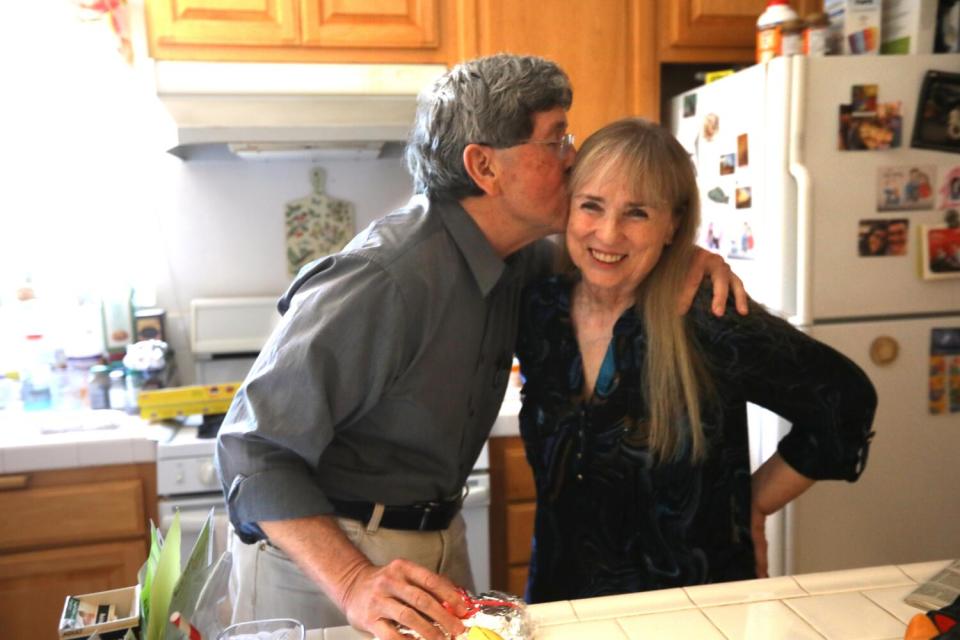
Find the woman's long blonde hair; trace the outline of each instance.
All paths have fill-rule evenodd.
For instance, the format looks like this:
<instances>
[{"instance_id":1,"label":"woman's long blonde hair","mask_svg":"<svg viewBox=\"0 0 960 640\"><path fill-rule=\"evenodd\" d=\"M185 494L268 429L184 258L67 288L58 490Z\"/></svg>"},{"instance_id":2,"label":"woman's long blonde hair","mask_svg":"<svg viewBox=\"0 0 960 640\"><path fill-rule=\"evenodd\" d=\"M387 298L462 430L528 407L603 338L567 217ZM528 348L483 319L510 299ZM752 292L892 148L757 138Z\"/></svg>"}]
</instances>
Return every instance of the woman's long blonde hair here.
<instances>
[{"instance_id":1,"label":"woman's long blonde hair","mask_svg":"<svg viewBox=\"0 0 960 640\"><path fill-rule=\"evenodd\" d=\"M647 349L642 378L643 390L649 413L646 433L638 433L659 461L675 460L688 454L692 460L702 460L706 452L701 415L701 399L712 395L713 385L687 326L686 318L677 312L678 297L696 251L695 236L699 221L699 199L694 170L690 157L669 131L654 123L638 118L627 118L607 125L590 136L580 148L570 179L570 192L575 195L586 181L599 174L634 184L639 200L671 211L676 226L672 242L664 248L659 261L637 289L637 308L644 318Z\"/></svg>"}]
</instances>

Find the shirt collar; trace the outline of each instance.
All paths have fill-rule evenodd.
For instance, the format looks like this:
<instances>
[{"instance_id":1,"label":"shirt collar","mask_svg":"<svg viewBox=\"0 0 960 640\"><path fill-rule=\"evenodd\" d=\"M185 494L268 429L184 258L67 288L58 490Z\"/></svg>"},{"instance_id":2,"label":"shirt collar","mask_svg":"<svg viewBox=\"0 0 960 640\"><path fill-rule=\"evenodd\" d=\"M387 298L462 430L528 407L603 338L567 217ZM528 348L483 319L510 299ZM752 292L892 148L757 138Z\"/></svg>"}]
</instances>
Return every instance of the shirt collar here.
<instances>
[{"instance_id":1,"label":"shirt collar","mask_svg":"<svg viewBox=\"0 0 960 640\"><path fill-rule=\"evenodd\" d=\"M436 203L444 224L464 258L480 289L483 296L487 296L497 283L506 268L506 264L495 251L474 220L459 203L450 201Z\"/></svg>"}]
</instances>

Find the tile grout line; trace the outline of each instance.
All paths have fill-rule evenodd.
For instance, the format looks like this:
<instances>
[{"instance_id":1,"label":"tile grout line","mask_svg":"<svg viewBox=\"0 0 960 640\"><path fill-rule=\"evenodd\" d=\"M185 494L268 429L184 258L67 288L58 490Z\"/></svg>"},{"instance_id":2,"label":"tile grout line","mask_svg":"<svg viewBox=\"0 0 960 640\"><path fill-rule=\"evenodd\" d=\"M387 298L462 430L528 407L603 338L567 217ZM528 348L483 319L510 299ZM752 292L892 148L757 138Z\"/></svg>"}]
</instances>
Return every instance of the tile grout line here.
<instances>
[{"instance_id":1,"label":"tile grout line","mask_svg":"<svg viewBox=\"0 0 960 640\"><path fill-rule=\"evenodd\" d=\"M857 593L868 602L890 616L899 624L903 625L905 630L908 625L902 621L895 615L879 603L870 598L862 591L858 591Z\"/></svg>"}]
</instances>

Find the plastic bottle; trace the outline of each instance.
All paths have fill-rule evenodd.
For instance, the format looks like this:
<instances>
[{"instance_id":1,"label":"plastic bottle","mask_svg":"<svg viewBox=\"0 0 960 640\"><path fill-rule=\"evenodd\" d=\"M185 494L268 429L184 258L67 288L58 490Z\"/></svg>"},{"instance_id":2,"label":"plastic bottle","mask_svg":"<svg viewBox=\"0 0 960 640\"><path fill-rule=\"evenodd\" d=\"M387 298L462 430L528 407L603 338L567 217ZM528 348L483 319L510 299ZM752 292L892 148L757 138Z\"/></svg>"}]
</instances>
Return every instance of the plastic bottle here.
<instances>
[{"instance_id":1,"label":"plastic bottle","mask_svg":"<svg viewBox=\"0 0 960 640\"><path fill-rule=\"evenodd\" d=\"M782 40L782 31L783 23L792 20L798 20L799 16L789 5L787 0L769 0L766 8L757 21L756 61L761 64L777 56L783 55Z\"/></svg>"},{"instance_id":2,"label":"plastic bottle","mask_svg":"<svg viewBox=\"0 0 960 640\"><path fill-rule=\"evenodd\" d=\"M48 355L43 335L38 334L26 335L25 359L22 376L22 389L23 409L28 410L43 410L50 409L52 404L51 381L51 359Z\"/></svg>"},{"instance_id":3,"label":"plastic bottle","mask_svg":"<svg viewBox=\"0 0 960 640\"><path fill-rule=\"evenodd\" d=\"M123 369L114 369L109 372L109 404L111 409L125 411L127 408L127 391L125 381L125 374Z\"/></svg>"},{"instance_id":4,"label":"plastic bottle","mask_svg":"<svg viewBox=\"0 0 960 640\"><path fill-rule=\"evenodd\" d=\"M109 372L107 366L98 364L93 366L89 369L88 393L90 408L96 410L110 408L109 396L110 384Z\"/></svg>"}]
</instances>

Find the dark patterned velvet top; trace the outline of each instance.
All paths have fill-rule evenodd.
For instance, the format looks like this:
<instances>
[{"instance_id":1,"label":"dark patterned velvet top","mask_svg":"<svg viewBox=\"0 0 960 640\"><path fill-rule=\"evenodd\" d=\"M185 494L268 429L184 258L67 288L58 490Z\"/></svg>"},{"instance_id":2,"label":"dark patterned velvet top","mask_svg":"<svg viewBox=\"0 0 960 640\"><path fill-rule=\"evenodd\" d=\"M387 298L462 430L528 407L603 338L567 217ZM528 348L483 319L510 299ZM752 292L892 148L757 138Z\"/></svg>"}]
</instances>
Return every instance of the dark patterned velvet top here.
<instances>
[{"instance_id":1,"label":"dark patterned velvet top","mask_svg":"<svg viewBox=\"0 0 960 640\"><path fill-rule=\"evenodd\" d=\"M702 290L686 319L713 378L716 393L701 413L708 447L704 462L694 465L688 460L656 463L643 442L642 433L647 410L640 382L647 341L642 320L631 307L618 321L592 399L582 400L583 369L570 314L571 280L557 276L527 288L522 306L518 353L525 382L519 425L538 488L535 536L526 598L532 603L753 578L756 572L750 533L750 471L746 409L747 401L766 407L790 421L793 429L779 442L779 452L789 465L810 479L857 479L866 461L877 395L865 374L846 357L756 307L743 318L730 305L722 319L709 313L709 292Z\"/></svg>"}]
</instances>

